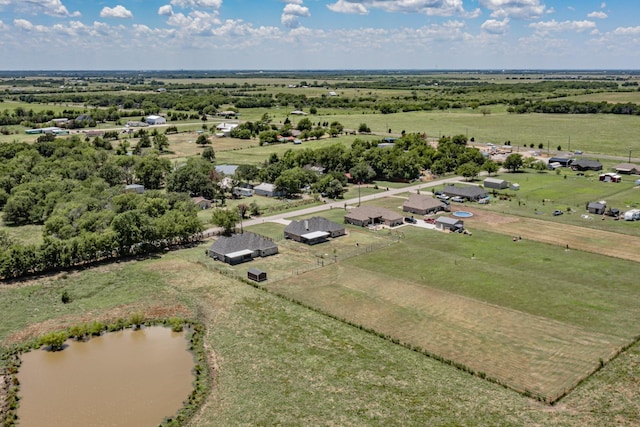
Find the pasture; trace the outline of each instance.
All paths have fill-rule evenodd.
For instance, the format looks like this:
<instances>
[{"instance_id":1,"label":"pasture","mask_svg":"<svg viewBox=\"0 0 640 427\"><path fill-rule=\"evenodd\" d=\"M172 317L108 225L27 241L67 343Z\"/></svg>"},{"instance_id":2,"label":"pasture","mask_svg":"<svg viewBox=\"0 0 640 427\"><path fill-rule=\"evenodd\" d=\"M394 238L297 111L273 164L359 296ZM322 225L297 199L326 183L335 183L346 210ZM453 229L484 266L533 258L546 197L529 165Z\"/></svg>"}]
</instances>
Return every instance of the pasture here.
<instances>
[{"instance_id":1,"label":"pasture","mask_svg":"<svg viewBox=\"0 0 640 427\"><path fill-rule=\"evenodd\" d=\"M561 248L529 241L513 243L510 238L497 234L474 231L474 236L449 235L433 231L404 227L404 238L397 244L317 270L266 285L269 289L342 319L397 339L410 347L417 347L438 357L461 364L472 371L495 380L523 393L529 393L551 401L563 395L598 368L601 359L607 361L635 338L640 331L633 321L640 313L636 306L640 295L633 278L640 273L637 264L575 250L566 252Z\"/></svg>"}]
</instances>

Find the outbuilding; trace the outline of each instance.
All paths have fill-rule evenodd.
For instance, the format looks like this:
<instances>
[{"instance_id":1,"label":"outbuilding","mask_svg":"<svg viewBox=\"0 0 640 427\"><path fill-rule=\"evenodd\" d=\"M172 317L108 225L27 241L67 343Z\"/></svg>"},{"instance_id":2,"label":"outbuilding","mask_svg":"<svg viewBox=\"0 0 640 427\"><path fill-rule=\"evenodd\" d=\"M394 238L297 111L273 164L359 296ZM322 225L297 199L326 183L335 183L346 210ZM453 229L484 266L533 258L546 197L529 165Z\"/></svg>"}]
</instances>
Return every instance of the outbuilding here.
<instances>
[{"instance_id":1,"label":"outbuilding","mask_svg":"<svg viewBox=\"0 0 640 427\"><path fill-rule=\"evenodd\" d=\"M130 193L136 193L140 194L144 193L145 189L143 185L137 184L130 184L125 186L125 192Z\"/></svg>"},{"instance_id":2,"label":"outbuilding","mask_svg":"<svg viewBox=\"0 0 640 427\"><path fill-rule=\"evenodd\" d=\"M570 166L572 170L577 171L599 171L603 169L603 165L597 160L589 159L577 159L572 162Z\"/></svg>"},{"instance_id":3,"label":"outbuilding","mask_svg":"<svg viewBox=\"0 0 640 427\"><path fill-rule=\"evenodd\" d=\"M464 228L464 222L458 218L444 217L439 217L436 221L435 225L437 229L443 230L448 230L454 232L462 232Z\"/></svg>"},{"instance_id":4,"label":"outbuilding","mask_svg":"<svg viewBox=\"0 0 640 427\"><path fill-rule=\"evenodd\" d=\"M509 182L503 179L495 178L489 178L491 177L487 178L483 181L483 185L485 188L498 189L507 189L509 186Z\"/></svg>"},{"instance_id":5,"label":"outbuilding","mask_svg":"<svg viewBox=\"0 0 640 427\"><path fill-rule=\"evenodd\" d=\"M606 209L606 203L604 202L589 202L586 207L589 213L594 214L600 215L605 213Z\"/></svg>"},{"instance_id":6,"label":"outbuilding","mask_svg":"<svg viewBox=\"0 0 640 427\"><path fill-rule=\"evenodd\" d=\"M267 281L267 273L259 269L255 268L252 268L248 270L247 275L248 279L257 282Z\"/></svg>"},{"instance_id":7,"label":"outbuilding","mask_svg":"<svg viewBox=\"0 0 640 427\"><path fill-rule=\"evenodd\" d=\"M156 115L149 115L145 120L146 123L150 125L158 125L165 124L167 123L166 118Z\"/></svg>"},{"instance_id":8,"label":"outbuilding","mask_svg":"<svg viewBox=\"0 0 640 427\"><path fill-rule=\"evenodd\" d=\"M275 185L270 183L262 183L254 187L254 193L257 195L269 197L279 197L283 195L283 192L277 191Z\"/></svg>"},{"instance_id":9,"label":"outbuilding","mask_svg":"<svg viewBox=\"0 0 640 427\"><path fill-rule=\"evenodd\" d=\"M623 163L616 165L614 168L617 173L622 174L639 174L640 172L640 166L635 164L629 163Z\"/></svg>"}]
</instances>

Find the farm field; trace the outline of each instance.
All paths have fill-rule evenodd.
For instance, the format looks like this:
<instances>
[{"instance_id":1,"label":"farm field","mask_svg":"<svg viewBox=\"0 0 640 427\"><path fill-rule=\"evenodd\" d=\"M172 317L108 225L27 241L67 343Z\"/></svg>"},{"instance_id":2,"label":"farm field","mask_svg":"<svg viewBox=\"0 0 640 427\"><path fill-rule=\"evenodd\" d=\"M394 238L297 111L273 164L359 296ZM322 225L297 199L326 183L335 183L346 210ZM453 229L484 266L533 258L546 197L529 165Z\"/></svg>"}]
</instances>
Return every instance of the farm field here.
<instances>
[{"instance_id":1,"label":"farm field","mask_svg":"<svg viewBox=\"0 0 640 427\"><path fill-rule=\"evenodd\" d=\"M202 263L205 246L169 253L157 258L116 264L3 286L0 290L0 302L5 320L0 327L1 345L87 319L114 318L142 310L148 315L191 315L207 324L206 343L215 375L215 388L190 426L330 424L355 426L392 424L415 425L633 425L640 414L640 391L635 381L640 371L640 351L637 344L607 365L552 408L386 340L212 271ZM62 304L58 296L67 289L73 298L71 304Z\"/></svg>"},{"instance_id":2,"label":"farm field","mask_svg":"<svg viewBox=\"0 0 640 427\"><path fill-rule=\"evenodd\" d=\"M354 324L370 328L448 360L453 361L522 392L528 392L552 401L564 394L597 369L600 359L607 361L631 341L640 331L625 319L634 319L639 315L633 307L640 297L640 290L635 289L633 276L639 273L637 265L575 250L566 253L561 248L553 249L544 244L521 241L513 244L511 239L485 232L474 232L473 237L444 234L432 231L419 231L405 226L405 239L387 248L279 282L269 283L268 288ZM626 270L631 274L616 275L615 289L601 283L606 272ZM578 266L592 266L580 272ZM554 258L554 252L566 260ZM456 239L455 244L442 239Z\"/></svg>"}]
</instances>

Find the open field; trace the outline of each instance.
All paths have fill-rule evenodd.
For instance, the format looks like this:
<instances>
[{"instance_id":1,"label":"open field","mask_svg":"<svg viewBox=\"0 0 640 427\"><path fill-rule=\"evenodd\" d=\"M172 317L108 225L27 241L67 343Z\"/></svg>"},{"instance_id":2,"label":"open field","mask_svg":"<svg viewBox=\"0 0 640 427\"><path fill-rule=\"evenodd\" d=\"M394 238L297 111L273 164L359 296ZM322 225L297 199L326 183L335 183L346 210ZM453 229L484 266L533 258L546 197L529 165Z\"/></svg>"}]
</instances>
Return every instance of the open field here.
<instances>
[{"instance_id":1,"label":"open field","mask_svg":"<svg viewBox=\"0 0 640 427\"><path fill-rule=\"evenodd\" d=\"M500 235L475 231L472 237L405 228L401 243L318 270L267 285L270 289L357 325L372 329L482 373L523 392L527 391L554 401L598 368L599 359L608 360L640 333L632 320L640 314L635 307L640 297L633 278L640 272L636 263L612 260L606 257L573 250L553 249L544 244L521 241L515 243ZM615 289L608 285L610 272L618 272Z\"/></svg>"},{"instance_id":2,"label":"open field","mask_svg":"<svg viewBox=\"0 0 640 427\"><path fill-rule=\"evenodd\" d=\"M0 289L3 317L0 333L0 343L4 345L14 337L25 336L20 331L39 333L84 319L119 316L148 307L181 308L183 316L187 310L207 324L206 343L215 372L215 388L191 426L268 425L391 425L488 425L505 426L528 425L634 425L640 415L640 391L636 379L640 373L640 351L636 345L610 363L552 408L370 334L215 273L201 263L204 251L202 247L169 253L155 259L127 262L39 280L5 285ZM64 306L59 300L59 295L68 288L73 300Z\"/></svg>"}]
</instances>

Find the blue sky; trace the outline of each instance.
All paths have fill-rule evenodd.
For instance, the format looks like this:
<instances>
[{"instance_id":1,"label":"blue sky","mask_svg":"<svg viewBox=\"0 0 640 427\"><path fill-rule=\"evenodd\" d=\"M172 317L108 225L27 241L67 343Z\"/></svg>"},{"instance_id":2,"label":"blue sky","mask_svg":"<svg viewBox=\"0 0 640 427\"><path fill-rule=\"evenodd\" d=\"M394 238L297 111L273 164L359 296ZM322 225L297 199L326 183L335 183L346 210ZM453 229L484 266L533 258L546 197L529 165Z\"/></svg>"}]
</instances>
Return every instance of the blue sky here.
<instances>
[{"instance_id":1,"label":"blue sky","mask_svg":"<svg viewBox=\"0 0 640 427\"><path fill-rule=\"evenodd\" d=\"M542 0L112 0L0 0L0 70L134 69L139 70L170 69L240 69L263 70L298 69L640 69L640 1Z\"/></svg>"}]
</instances>

